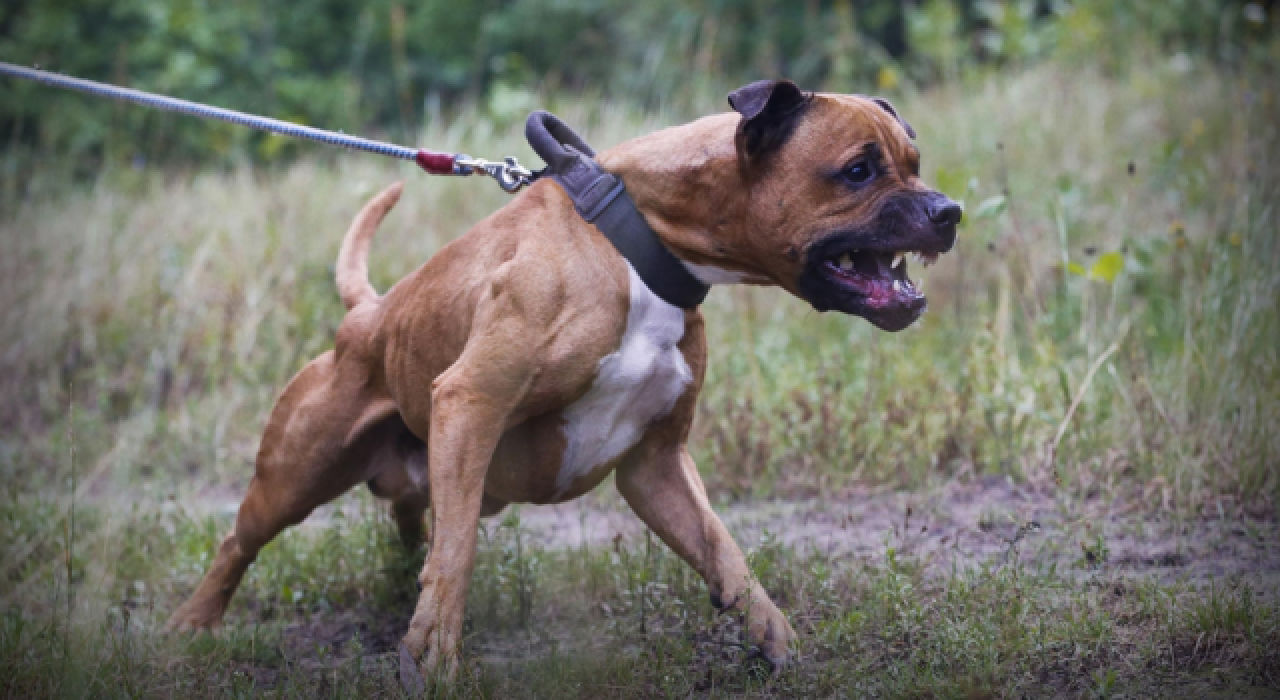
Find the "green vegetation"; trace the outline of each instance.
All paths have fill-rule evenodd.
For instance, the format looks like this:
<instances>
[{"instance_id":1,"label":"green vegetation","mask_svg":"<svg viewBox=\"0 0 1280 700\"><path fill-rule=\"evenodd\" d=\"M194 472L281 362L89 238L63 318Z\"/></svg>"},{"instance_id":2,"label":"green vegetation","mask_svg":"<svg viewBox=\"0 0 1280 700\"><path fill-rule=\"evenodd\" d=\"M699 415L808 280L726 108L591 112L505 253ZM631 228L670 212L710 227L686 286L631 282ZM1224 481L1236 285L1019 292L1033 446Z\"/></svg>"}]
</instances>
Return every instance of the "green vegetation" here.
<instances>
[{"instance_id":1,"label":"green vegetation","mask_svg":"<svg viewBox=\"0 0 1280 700\"><path fill-rule=\"evenodd\" d=\"M1131 696L1169 696L1179 685L1187 697L1238 697L1252 686L1275 686L1280 608L1258 599L1247 585L1163 585L1100 574L1079 580L1018 565L968 566L961 557L954 572L942 577L926 575L927 559L907 538L890 537L876 562L843 559L781 545L767 537L749 553L758 578L787 608L802 639L798 667L776 677L743 650L738 625L714 614L699 578L667 549L644 537L607 547L546 549L528 541L517 513L510 513L500 522L487 522L469 603L468 642L472 660L457 687L437 697L670 697L1042 697L1049 694L1096 695L1122 688ZM23 592L26 610L10 609L0 625L0 654L9 673L0 683L6 697L343 697L400 696L394 654L373 654L367 645L394 643L414 601L413 572L422 559L404 554L387 519L376 515L368 494L343 499L350 512L317 530L288 533L264 551L241 590L228 628L216 636L164 637L154 631L207 563L215 532L229 526L229 518L196 520L177 510L164 514L116 513L81 539L83 581L70 592L59 583ZM44 520L18 524L5 512L10 529L35 540L47 534Z\"/></svg>"},{"instance_id":2,"label":"green vegetation","mask_svg":"<svg viewBox=\"0 0 1280 700\"><path fill-rule=\"evenodd\" d=\"M888 0L808 0L801 4L771 0L526 0L495 2L372 0L355 5L337 0L296 0L267 10L248 0L10 0L0 7L0 58L11 61L328 128L366 133L379 130L405 140L424 124L451 119L454 104L471 97L494 117L522 116L550 95L578 92L650 108L692 110L705 97L764 76L789 76L811 89L888 93L956 79L995 66L1019 66L1048 57L1100 60L1110 69L1122 69L1135 60L1134 43L1159 47L1162 52L1195 51L1232 64L1249 59L1256 39L1272 34L1276 19L1240 0L1045 1L931 0L909 4ZM297 143L228 125L133 109L33 85L0 84L0 136L7 152L3 162L10 186L28 187L33 161L47 169L49 154L59 153L63 171L83 173L131 162L267 162L295 155Z\"/></svg>"},{"instance_id":3,"label":"green vegetation","mask_svg":"<svg viewBox=\"0 0 1280 700\"><path fill-rule=\"evenodd\" d=\"M1280 684L1280 617L1270 556L1280 494L1280 226L1280 109L1274 84L1280 44L1234 5L1187 3L1180 14L1091 2L1028 15L1011 2L995 24L993 4L932 1L902 15L906 48L836 77L833 51L819 70L772 63L841 90L883 88L918 132L925 179L967 204L958 248L926 272L913 268L933 307L917 326L892 336L854 318L817 314L777 289L716 288L705 307L712 359L691 445L717 508L753 509L781 502L835 522L849 503L1007 482L1050 503L1058 521L1039 523L997 507L962 524L982 534L1015 527L993 558L902 525L872 533L878 547L864 556L783 535L742 539L759 577L801 632L800 663L774 678L743 650L736 621L714 616L701 581L658 542L637 534L548 535L527 507L487 522L467 613L469 675L452 694L463 697L822 697L1259 696ZM398 694L393 649L410 612L423 552L404 553L380 509L362 489L263 550L217 636L165 637L158 628L203 573L249 476L265 414L289 375L329 345L342 314L331 276L340 236L361 203L392 179L407 179L407 194L379 231L371 262L375 286L385 288L508 199L488 182L431 178L376 158L314 151L264 169L236 156L204 170L124 165L153 118L120 111L118 139L92 126L111 109L85 106L86 142L17 129L8 109L27 109L55 123L56 104L23 89L0 106L10 132L0 202L0 677L2 697L356 697ZM599 147L724 107L718 85L761 74L751 63L726 68L758 40L727 37L760 25L720 21L714 70L669 92L654 68L646 92L601 99L609 73L563 74L561 86L521 86L490 70L508 43L487 44L482 77L416 68L412 92L476 89L428 120L413 112L414 143L537 162L522 141L523 113L536 104L557 112ZM1192 575L1184 537L1137 556L1122 547L1109 515L1122 511L1137 528L1189 532L1221 527L1262 553L1227 577ZM180 160L214 153L217 129L170 121L161 142ZM395 89L369 90L359 104L330 95L356 124L392 125ZM54 160L111 144L122 149L76 180L57 162L33 168L29 155ZM30 35L10 30L58 3L0 10L0 57ZM317 86L349 61L350 40L316 49ZM127 60L170 56L177 31L140 38ZM189 28L231 27L232 9L192 4ZM280 21L280 45L322 43L316 25ZM214 77L199 98L254 92L255 81ZM607 486L586 500L582 516L626 510ZM228 131L230 154L267 146ZM529 50L527 75L554 75L553 67ZM519 17L537 4L516 4L485 17ZM416 55L427 34L406 32L407 54ZM392 6L373 3L367 13L381 23ZM780 38L774 56L799 56ZM434 3L404 11L418 22Z\"/></svg>"}]
</instances>

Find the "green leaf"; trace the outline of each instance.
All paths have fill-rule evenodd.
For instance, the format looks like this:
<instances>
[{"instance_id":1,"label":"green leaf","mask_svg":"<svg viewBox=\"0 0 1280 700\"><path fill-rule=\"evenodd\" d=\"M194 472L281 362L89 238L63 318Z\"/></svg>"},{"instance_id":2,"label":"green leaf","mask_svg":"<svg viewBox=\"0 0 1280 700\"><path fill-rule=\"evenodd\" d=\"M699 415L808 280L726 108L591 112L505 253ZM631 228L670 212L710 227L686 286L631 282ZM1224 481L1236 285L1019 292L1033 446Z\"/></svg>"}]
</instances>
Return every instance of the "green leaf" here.
<instances>
[{"instance_id":1,"label":"green leaf","mask_svg":"<svg viewBox=\"0 0 1280 700\"><path fill-rule=\"evenodd\" d=\"M994 218L1003 212L1006 207L1006 198L1002 195L996 195L982 201L978 206L973 215L975 219Z\"/></svg>"},{"instance_id":2,"label":"green leaf","mask_svg":"<svg viewBox=\"0 0 1280 700\"><path fill-rule=\"evenodd\" d=\"M1070 389L1070 380L1065 370L1061 366L1058 369L1058 374L1059 386L1062 392L1064 405L1069 405L1072 400L1072 393Z\"/></svg>"},{"instance_id":3,"label":"green leaf","mask_svg":"<svg viewBox=\"0 0 1280 700\"><path fill-rule=\"evenodd\" d=\"M939 167L936 172L935 177L936 188L953 199L958 199L964 196L966 192L966 183L969 178L968 172L958 169L953 170Z\"/></svg>"},{"instance_id":4,"label":"green leaf","mask_svg":"<svg viewBox=\"0 0 1280 700\"><path fill-rule=\"evenodd\" d=\"M1095 278L1104 280L1109 283L1114 281L1118 274L1124 269L1125 263L1123 254L1116 252L1111 252L1102 255L1089 271L1090 276Z\"/></svg>"},{"instance_id":5,"label":"green leaf","mask_svg":"<svg viewBox=\"0 0 1280 700\"><path fill-rule=\"evenodd\" d=\"M1067 271L1071 274L1079 276L1087 276L1087 271L1083 266L1075 262L1069 262L1066 267Z\"/></svg>"}]
</instances>

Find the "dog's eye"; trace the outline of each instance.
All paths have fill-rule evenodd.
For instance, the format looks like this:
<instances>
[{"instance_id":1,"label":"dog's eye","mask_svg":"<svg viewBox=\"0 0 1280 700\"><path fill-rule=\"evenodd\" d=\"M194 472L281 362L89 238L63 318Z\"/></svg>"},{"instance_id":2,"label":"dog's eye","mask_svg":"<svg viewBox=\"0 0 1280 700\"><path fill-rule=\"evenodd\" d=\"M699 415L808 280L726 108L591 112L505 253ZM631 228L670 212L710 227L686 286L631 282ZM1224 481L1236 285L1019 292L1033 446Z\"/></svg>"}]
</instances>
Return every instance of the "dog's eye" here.
<instances>
[{"instance_id":1,"label":"dog's eye","mask_svg":"<svg viewBox=\"0 0 1280 700\"><path fill-rule=\"evenodd\" d=\"M870 181L875 175L873 168L867 161L858 161L847 168L844 174L846 179L853 184L860 185Z\"/></svg>"}]
</instances>

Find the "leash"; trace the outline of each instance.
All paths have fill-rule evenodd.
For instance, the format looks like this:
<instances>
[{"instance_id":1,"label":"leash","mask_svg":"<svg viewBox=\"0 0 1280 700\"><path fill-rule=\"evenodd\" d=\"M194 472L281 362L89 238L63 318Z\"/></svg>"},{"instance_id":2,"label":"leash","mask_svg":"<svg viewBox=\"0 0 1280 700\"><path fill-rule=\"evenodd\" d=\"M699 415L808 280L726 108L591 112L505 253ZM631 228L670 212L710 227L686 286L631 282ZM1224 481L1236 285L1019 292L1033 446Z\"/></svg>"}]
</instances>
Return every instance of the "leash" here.
<instances>
[{"instance_id":1,"label":"leash","mask_svg":"<svg viewBox=\"0 0 1280 700\"><path fill-rule=\"evenodd\" d=\"M512 157L506 157L500 163L462 154L438 152L424 149L416 149L297 124L156 94L78 78L8 63L0 62L0 74L97 96L120 100L156 109L175 112L203 118L215 119L255 129L415 162L423 171L433 175L485 175L493 178L505 192L514 193L534 180L534 174Z\"/></svg>"},{"instance_id":2,"label":"leash","mask_svg":"<svg viewBox=\"0 0 1280 700\"><path fill-rule=\"evenodd\" d=\"M0 74L97 96L125 101L151 108L222 121L279 134L416 162L428 175L485 175L493 178L505 192L514 193L543 176L552 179L568 193L578 214L586 221L595 225L628 261L646 286L663 300L679 308L692 309L702 303L710 288L692 275L649 226L626 191L622 179L604 170L594 159L595 153L574 131L555 116L542 110L533 112L526 123L526 137L536 153L547 163L547 168L533 173L511 156L498 163L461 154L415 149L185 100L0 62Z\"/></svg>"}]
</instances>

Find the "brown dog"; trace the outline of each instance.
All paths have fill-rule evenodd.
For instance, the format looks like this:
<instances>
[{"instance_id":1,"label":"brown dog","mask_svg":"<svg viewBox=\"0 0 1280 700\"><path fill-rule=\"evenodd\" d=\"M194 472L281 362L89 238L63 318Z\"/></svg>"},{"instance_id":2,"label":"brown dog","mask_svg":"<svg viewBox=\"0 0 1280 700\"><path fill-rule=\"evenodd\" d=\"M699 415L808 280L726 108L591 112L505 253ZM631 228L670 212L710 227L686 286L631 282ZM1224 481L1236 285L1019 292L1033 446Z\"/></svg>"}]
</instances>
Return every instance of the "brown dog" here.
<instances>
[{"instance_id":1,"label":"brown dog","mask_svg":"<svg viewBox=\"0 0 1280 700\"><path fill-rule=\"evenodd\" d=\"M175 628L216 626L247 567L269 539L361 481L389 500L405 540L420 541L425 509L432 509L431 552L419 579L423 589L401 648L402 679L420 683L419 668L451 676L456 665L466 594L474 562L478 519L514 502L557 503L585 494L615 470L618 488L639 517L704 578L717 608L749 611L749 637L774 664L785 664L795 631L749 572L744 556L713 511L685 445L707 358L702 315L662 302L599 231L579 217L563 190L552 182L538 182L379 297L367 280L366 258L375 228L402 193L397 183L361 210L341 245L336 280L348 313L337 333L335 348L309 363L286 387L267 423L247 496L204 581L170 621ZM921 182L910 129L884 100L802 92L788 81L752 83L729 96L736 110L638 138L600 155L599 163L620 177L653 231L704 282L778 285L818 308L860 315L885 330L901 330L923 313L925 301L908 279L901 252L917 252L929 260L953 246L961 208Z\"/></svg>"}]
</instances>

